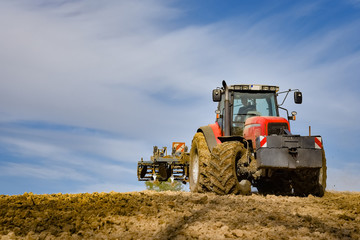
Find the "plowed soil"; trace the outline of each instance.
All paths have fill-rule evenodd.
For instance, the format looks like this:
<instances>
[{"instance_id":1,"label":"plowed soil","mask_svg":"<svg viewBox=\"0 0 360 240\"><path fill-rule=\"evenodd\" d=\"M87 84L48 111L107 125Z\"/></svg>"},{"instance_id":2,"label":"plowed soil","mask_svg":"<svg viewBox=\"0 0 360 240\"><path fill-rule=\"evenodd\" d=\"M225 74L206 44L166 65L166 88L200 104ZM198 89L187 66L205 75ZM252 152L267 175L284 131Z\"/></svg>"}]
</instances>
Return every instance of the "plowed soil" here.
<instances>
[{"instance_id":1,"label":"plowed soil","mask_svg":"<svg viewBox=\"0 0 360 240\"><path fill-rule=\"evenodd\" d=\"M145 192L117 193L70 194L37 195L29 194L14 196L0 195L0 233L1 239L151 239L360 239L360 193L327 192L323 198L319 198L311 196L304 198L253 194L249 196L219 196L212 194L196 194L185 192L163 192L143 191Z\"/></svg>"}]
</instances>

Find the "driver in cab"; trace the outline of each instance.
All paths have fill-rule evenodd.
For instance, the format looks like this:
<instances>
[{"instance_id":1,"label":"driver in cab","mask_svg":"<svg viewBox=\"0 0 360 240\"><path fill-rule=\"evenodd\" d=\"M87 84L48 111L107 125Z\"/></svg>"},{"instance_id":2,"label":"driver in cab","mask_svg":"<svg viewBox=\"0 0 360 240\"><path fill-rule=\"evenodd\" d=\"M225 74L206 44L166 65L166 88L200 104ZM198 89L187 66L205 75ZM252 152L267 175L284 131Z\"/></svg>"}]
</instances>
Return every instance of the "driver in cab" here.
<instances>
[{"instance_id":1,"label":"driver in cab","mask_svg":"<svg viewBox=\"0 0 360 240\"><path fill-rule=\"evenodd\" d=\"M240 108L238 112L239 115L247 115L248 112L251 111L255 110L253 105L251 105L247 98L243 97L242 99L241 97L241 101L243 106L241 107Z\"/></svg>"}]
</instances>

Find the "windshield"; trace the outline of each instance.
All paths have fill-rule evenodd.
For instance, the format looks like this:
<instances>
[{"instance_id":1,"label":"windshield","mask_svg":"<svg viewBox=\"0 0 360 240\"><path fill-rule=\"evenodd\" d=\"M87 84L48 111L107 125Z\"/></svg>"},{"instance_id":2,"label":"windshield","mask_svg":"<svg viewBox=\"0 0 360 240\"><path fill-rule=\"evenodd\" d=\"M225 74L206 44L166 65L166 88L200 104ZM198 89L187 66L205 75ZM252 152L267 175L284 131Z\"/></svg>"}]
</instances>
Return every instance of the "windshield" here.
<instances>
[{"instance_id":1,"label":"windshield","mask_svg":"<svg viewBox=\"0 0 360 240\"><path fill-rule=\"evenodd\" d=\"M234 92L233 107L233 129L234 133L241 130L242 131L244 124L247 118L255 116L278 116L276 109L275 97L275 93L269 92L265 93L253 92ZM241 135L240 132L237 134Z\"/></svg>"}]
</instances>

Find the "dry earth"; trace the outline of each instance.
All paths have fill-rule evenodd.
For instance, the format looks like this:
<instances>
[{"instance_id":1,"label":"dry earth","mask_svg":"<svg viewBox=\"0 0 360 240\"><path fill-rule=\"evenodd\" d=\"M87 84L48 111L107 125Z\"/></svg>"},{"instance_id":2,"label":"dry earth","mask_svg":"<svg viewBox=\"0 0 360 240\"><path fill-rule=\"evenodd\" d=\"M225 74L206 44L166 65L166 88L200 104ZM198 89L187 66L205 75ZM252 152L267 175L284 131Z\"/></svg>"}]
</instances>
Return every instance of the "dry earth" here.
<instances>
[{"instance_id":1,"label":"dry earth","mask_svg":"<svg viewBox=\"0 0 360 240\"><path fill-rule=\"evenodd\" d=\"M360 239L360 193L334 192L327 192L323 198L310 196L306 198L275 196L263 196L255 194L248 196L219 196L212 194L194 194L186 192L161 192L146 191L142 192L122 193L66 194L39 195L27 194L15 196L0 195L0 239L155 239Z\"/></svg>"}]
</instances>

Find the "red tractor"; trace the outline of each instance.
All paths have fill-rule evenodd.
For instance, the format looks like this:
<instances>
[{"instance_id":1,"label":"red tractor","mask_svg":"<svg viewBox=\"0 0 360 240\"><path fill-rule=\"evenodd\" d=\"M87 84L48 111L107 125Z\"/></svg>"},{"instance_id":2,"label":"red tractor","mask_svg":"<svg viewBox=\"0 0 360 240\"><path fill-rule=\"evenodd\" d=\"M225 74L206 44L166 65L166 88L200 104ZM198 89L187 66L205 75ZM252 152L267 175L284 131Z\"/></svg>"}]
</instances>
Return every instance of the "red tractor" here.
<instances>
[{"instance_id":1,"label":"red tractor","mask_svg":"<svg viewBox=\"0 0 360 240\"><path fill-rule=\"evenodd\" d=\"M224 80L221 88L213 89L213 101L219 103L216 112L216 123L199 128L193 139L190 154L189 171L185 171L186 178L190 183L190 191L195 192L214 192L218 194L248 194L251 190L251 186L256 187L261 194L273 194L305 196L310 194L323 197L326 185L326 160L321 136L303 136L291 134L289 120L296 120L296 112L292 112L290 117L286 108L281 107L290 92L294 92L294 100L296 104L302 104L302 93L298 90L289 90L285 92L278 92L280 87L263 85L236 85L228 86ZM287 119L279 116L279 108L287 112ZM286 94L281 104L276 101L279 94Z\"/></svg>"}]
</instances>

